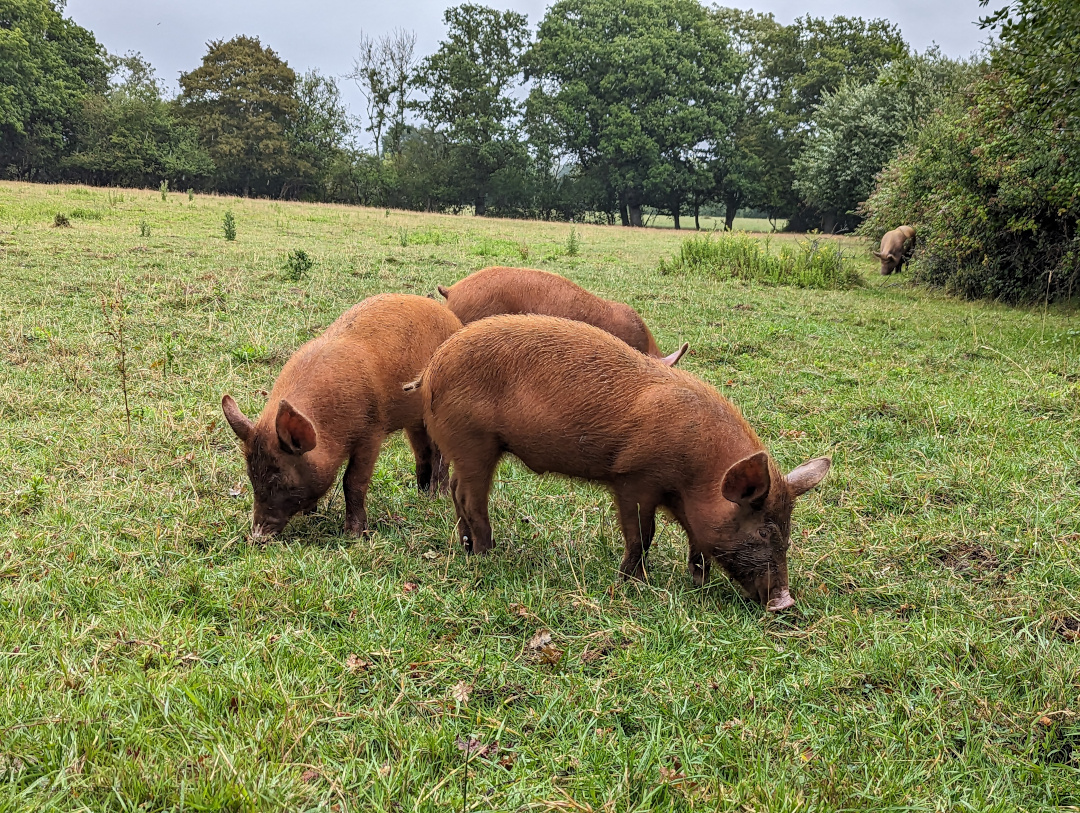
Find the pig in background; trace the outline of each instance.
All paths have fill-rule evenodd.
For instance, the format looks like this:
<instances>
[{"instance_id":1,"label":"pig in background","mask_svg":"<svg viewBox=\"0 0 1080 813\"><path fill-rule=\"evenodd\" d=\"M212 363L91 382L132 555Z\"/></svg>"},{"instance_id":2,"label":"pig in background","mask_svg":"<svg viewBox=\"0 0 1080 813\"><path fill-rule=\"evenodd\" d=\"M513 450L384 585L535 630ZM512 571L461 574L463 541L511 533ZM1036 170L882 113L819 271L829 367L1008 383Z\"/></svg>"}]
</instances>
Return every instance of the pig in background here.
<instances>
[{"instance_id":1,"label":"pig in background","mask_svg":"<svg viewBox=\"0 0 1080 813\"><path fill-rule=\"evenodd\" d=\"M617 337L636 350L663 361L667 366L674 366L688 348L687 344L668 356L663 356L643 319L633 308L623 303L603 299L560 275L535 269L504 267L490 267L476 272L450 287L439 285L438 290L447 301L447 305L464 325L493 315L534 314L566 318L591 324Z\"/></svg>"},{"instance_id":2,"label":"pig in background","mask_svg":"<svg viewBox=\"0 0 1080 813\"><path fill-rule=\"evenodd\" d=\"M421 378L406 387L422 391L427 430L453 467L451 486L462 541L474 553L486 552L493 545L487 499L500 456L509 451L538 474L552 472L603 483L613 492L625 543L621 575L639 579L645 577L645 557L655 534L655 511L666 508L685 530L689 540L689 566L695 584L705 584L712 562L718 563L746 594L774 612L794 605L788 585L787 557L794 499L820 483L830 467L829 458L812 459L784 476L737 409L714 389L691 375L642 355L600 329L578 322L542 316L497 316L467 325L435 352Z\"/></svg>"},{"instance_id":3,"label":"pig in background","mask_svg":"<svg viewBox=\"0 0 1080 813\"><path fill-rule=\"evenodd\" d=\"M304 345L285 364L257 421L253 422L242 413L231 395L224 395L221 407L234 433L241 441L254 496L253 536L279 533L294 514L314 510L320 498L330 489L343 462L349 461L343 481L347 532L358 536L367 530L365 498L382 442L389 433L404 428L415 457L417 484L421 490L446 487L446 468L424 429L420 394L403 392L402 385L418 376L436 348L462 325L441 303L419 296L388 294L369 298L344 313L323 334Z\"/></svg>"},{"instance_id":4,"label":"pig in background","mask_svg":"<svg viewBox=\"0 0 1080 813\"><path fill-rule=\"evenodd\" d=\"M903 264L909 260L914 250L916 241L916 233L913 227L907 225L903 225L887 233L881 238L880 250L872 252L881 262L880 271L882 275L902 272Z\"/></svg>"}]
</instances>

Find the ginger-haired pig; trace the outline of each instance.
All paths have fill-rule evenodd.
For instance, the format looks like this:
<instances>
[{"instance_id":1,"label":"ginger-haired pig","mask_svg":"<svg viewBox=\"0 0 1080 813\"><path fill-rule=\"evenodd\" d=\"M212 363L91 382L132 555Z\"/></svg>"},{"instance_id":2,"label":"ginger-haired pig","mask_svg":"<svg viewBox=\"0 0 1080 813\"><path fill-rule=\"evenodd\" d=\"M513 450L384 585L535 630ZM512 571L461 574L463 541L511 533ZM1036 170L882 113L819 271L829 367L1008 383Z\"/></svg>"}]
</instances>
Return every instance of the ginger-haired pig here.
<instances>
[{"instance_id":1,"label":"ginger-haired pig","mask_svg":"<svg viewBox=\"0 0 1080 813\"><path fill-rule=\"evenodd\" d=\"M644 559L654 535L656 509L668 510L689 536L689 569L696 585L704 584L714 561L751 597L773 612L793 606L788 583L787 559L794 499L819 483L830 468L830 458L815 458L784 475L736 408L713 388L693 376L641 354L599 328L566 319L529 315L493 317L465 326L434 353L421 378L406 387L422 391L427 430L453 467L451 485L461 539L472 552L483 552L493 546L487 499L499 457L509 451L537 473L553 472L606 484L613 493L625 542L620 572L625 577L644 578Z\"/></svg>"},{"instance_id":2,"label":"ginger-haired pig","mask_svg":"<svg viewBox=\"0 0 1080 813\"><path fill-rule=\"evenodd\" d=\"M230 394L223 395L222 410L235 435L241 440L254 496L253 536L277 534L295 513L311 511L332 485L343 462L349 461L344 477L346 532L357 536L367 530L365 498L381 444L388 434L403 428L415 455L417 484L421 490L445 487L446 468L424 428L420 394L404 392L402 385L418 376L437 347L462 325L443 304L422 296L386 294L367 299L345 312L324 333L304 345L285 364L257 421L245 417Z\"/></svg>"}]
</instances>

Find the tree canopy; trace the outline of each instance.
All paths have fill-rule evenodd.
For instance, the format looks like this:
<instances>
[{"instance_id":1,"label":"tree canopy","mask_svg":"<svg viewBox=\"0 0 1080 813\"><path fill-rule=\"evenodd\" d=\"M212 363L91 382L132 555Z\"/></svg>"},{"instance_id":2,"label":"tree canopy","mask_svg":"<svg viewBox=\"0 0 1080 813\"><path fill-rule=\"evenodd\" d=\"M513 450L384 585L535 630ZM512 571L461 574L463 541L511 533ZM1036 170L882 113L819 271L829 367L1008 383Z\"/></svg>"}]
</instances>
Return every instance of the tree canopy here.
<instances>
[{"instance_id":1,"label":"tree canopy","mask_svg":"<svg viewBox=\"0 0 1080 813\"><path fill-rule=\"evenodd\" d=\"M200 135L200 141L216 165L215 185L223 191L278 195L296 171L296 158L290 150L290 121L300 105L295 95L296 74L272 49L262 45L258 38L239 36L227 41L212 41L200 67L180 76L181 93L178 101L184 120L196 128Z\"/></svg>"}]
</instances>

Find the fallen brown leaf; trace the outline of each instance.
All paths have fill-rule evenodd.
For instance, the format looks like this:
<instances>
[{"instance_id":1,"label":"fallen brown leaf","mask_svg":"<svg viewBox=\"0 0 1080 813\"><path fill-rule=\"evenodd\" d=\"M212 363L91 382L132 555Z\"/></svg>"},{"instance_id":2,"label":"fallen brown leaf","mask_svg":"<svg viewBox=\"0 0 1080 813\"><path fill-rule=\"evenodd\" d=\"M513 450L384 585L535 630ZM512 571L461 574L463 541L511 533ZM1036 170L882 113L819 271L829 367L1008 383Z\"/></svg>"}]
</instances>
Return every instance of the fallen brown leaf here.
<instances>
[{"instance_id":1,"label":"fallen brown leaf","mask_svg":"<svg viewBox=\"0 0 1080 813\"><path fill-rule=\"evenodd\" d=\"M316 770L312 769L306 769L301 775L301 781L305 782L309 782L313 781L318 778L319 778L320 774Z\"/></svg>"},{"instance_id":2,"label":"fallen brown leaf","mask_svg":"<svg viewBox=\"0 0 1080 813\"><path fill-rule=\"evenodd\" d=\"M354 653L349 655L346 660L345 665L347 671L354 674L365 671L373 665L372 662L364 660Z\"/></svg>"},{"instance_id":3,"label":"fallen brown leaf","mask_svg":"<svg viewBox=\"0 0 1080 813\"><path fill-rule=\"evenodd\" d=\"M493 743L485 744L479 740L471 737L467 740L460 738L455 738L458 750L465 752L469 758L491 758L499 751L499 744L497 741Z\"/></svg>"},{"instance_id":4,"label":"fallen brown leaf","mask_svg":"<svg viewBox=\"0 0 1080 813\"><path fill-rule=\"evenodd\" d=\"M403 584L402 591L405 594L409 594L415 592L419 589L417 584L412 582L407 582Z\"/></svg>"},{"instance_id":5,"label":"fallen brown leaf","mask_svg":"<svg viewBox=\"0 0 1080 813\"><path fill-rule=\"evenodd\" d=\"M458 703L463 705L467 704L469 698L473 690L473 686L463 681L461 681L451 688L451 697Z\"/></svg>"},{"instance_id":6,"label":"fallen brown leaf","mask_svg":"<svg viewBox=\"0 0 1080 813\"><path fill-rule=\"evenodd\" d=\"M540 630L529 640L528 645L529 649L539 650L548 645L551 644L552 638L550 631L546 630Z\"/></svg>"}]
</instances>

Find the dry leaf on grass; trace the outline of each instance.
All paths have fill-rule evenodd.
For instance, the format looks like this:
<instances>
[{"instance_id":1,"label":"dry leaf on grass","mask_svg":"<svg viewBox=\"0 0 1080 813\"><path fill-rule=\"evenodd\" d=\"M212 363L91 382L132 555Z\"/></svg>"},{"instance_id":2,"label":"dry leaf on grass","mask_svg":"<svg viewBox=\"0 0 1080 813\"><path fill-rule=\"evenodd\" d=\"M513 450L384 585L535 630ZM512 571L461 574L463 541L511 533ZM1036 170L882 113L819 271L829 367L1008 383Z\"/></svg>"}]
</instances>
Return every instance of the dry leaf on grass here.
<instances>
[{"instance_id":1,"label":"dry leaf on grass","mask_svg":"<svg viewBox=\"0 0 1080 813\"><path fill-rule=\"evenodd\" d=\"M540 630L533 636L528 643L528 648L535 650L539 650L546 646L551 644L552 638L550 631L546 630Z\"/></svg>"},{"instance_id":2,"label":"dry leaf on grass","mask_svg":"<svg viewBox=\"0 0 1080 813\"><path fill-rule=\"evenodd\" d=\"M319 772L313 769L306 769L301 775L301 780L304 782L310 782L316 780L320 776Z\"/></svg>"},{"instance_id":3,"label":"dry leaf on grass","mask_svg":"<svg viewBox=\"0 0 1080 813\"><path fill-rule=\"evenodd\" d=\"M458 703L463 705L467 704L469 698L473 690L472 686L464 681L460 681L451 688L451 697Z\"/></svg>"},{"instance_id":4,"label":"dry leaf on grass","mask_svg":"<svg viewBox=\"0 0 1080 813\"><path fill-rule=\"evenodd\" d=\"M370 661L364 660L354 653L349 655L346 660L345 665L347 671L354 674L365 671L373 665Z\"/></svg>"},{"instance_id":5,"label":"dry leaf on grass","mask_svg":"<svg viewBox=\"0 0 1080 813\"><path fill-rule=\"evenodd\" d=\"M499 749L499 744L497 741L493 743L485 744L479 740L471 737L467 740L457 737L456 742L457 749L464 752L470 758L493 758Z\"/></svg>"},{"instance_id":6,"label":"dry leaf on grass","mask_svg":"<svg viewBox=\"0 0 1080 813\"><path fill-rule=\"evenodd\" d=\"M243 494L244 486L242 482L239 482L232 488L228 491L229 496L234 498L239 497Z\"/></svg>"},{"instance_id":7,"label":"dry leaf on grass","mask_svg":"<svg viewBox=\"0 0 1080 813\"><path fill-rule=\"evenodd\" d=\"M421 557L428 560L435 560L440 558L440 554L434 550L429 550L422 554L421 553Z\"/></svg>"},{"instance_id":8,"label":"dry leaf on grass","mask_svg":"<svg viewBox=\"0 0 1080 813\"><path fill-rule=\"evenodd\" d=\"M404 594L408 594L416 592L419 588L417 584L412 582L407 582L403 584L402 591Z\"/></svg>"},{"instance_id":9,"label":"dry leaf on grass","mask_svg":"<svg viewBox=\"0 0 1080 813\"><path fill-rule=\"evenodd\" d=\"M540 630L528 641L527 651L536 661L542 664L554 665L559 663L564 653L553 645L551 632L547 630Z\"/></svg>"}]
</instances>

